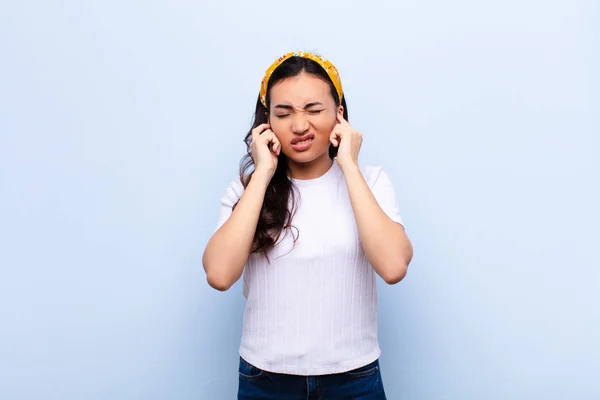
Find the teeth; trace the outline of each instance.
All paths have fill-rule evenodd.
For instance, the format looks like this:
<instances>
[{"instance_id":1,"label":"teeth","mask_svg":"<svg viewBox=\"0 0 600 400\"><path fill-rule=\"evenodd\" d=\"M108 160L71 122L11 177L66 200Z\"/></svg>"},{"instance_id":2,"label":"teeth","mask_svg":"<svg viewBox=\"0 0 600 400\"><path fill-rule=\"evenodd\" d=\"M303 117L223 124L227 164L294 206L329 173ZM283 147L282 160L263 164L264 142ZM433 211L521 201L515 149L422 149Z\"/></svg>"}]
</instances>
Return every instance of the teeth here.
<instances>
[{"instance_id":1,"label":"teeth","mask_svg":"<svg viewBox=\"0 0 600 400\"><path fill-rule=\"evenodd\" d=\"M313 139L311 139L307 140L298 142L296 142L296 145L303 144L305 144L313 141Z\"/></svg>"}]
</instances>

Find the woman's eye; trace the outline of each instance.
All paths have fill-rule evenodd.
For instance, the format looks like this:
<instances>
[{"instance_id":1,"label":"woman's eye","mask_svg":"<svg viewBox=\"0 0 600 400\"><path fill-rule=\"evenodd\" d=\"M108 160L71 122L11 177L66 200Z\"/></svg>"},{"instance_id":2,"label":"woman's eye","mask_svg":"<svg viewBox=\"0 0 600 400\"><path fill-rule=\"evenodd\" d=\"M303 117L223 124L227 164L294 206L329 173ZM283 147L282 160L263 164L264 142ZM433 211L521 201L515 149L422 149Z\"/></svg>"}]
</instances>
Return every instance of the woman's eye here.
<instances>
[{"instance_id":1,"label":"woman's eye","mask_svg":"<svg viewBox=\"0 0 600 400\"><path fill-rule=\"evenodd\" d=\"M307 112L311 115L315 115L319 114L324 110L310 110Z\"/></svg>"},{"instance_id":2,"label":"woman's eye","mask_svg":"<svg viewBox=\"0 0 600 400\"><path fill-rule=\"evenodd\" d=\"M284 118L290 115L291 114L285 114L281 115L275 115L279 118Z\"/></svg>"}]
</instances>

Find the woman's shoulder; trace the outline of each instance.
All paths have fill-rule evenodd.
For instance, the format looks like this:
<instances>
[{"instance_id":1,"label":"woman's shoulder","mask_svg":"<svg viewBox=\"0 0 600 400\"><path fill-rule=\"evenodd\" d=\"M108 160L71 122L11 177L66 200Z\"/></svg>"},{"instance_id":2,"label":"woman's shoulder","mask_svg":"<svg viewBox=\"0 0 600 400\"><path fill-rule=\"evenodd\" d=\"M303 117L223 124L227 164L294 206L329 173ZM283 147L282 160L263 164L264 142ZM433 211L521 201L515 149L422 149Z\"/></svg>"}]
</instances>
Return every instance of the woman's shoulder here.
<instances>
[{"instance_id":1,"label":"woman's shoulder","mask_svg":"<svg viewBox=\"0 0 600 400\"><path fill-rule=\"evenodd\" d=\"M389 179L387 173L382 165L366 165L359 167L362 173L369 186L373 186L380 178Z\"/></svg>"},{"instance_id":2,"label":"woman's shoulder","mask_svg":"<svg viewBox=\"0 0 600 400\"><path fill-rule=\"evenodd\" d=\"M239 201L245 190L245 189L239 175L231 180L224 193L221 199L221 201L223 204L231 207Z\"/></svg>"}]
</instances>

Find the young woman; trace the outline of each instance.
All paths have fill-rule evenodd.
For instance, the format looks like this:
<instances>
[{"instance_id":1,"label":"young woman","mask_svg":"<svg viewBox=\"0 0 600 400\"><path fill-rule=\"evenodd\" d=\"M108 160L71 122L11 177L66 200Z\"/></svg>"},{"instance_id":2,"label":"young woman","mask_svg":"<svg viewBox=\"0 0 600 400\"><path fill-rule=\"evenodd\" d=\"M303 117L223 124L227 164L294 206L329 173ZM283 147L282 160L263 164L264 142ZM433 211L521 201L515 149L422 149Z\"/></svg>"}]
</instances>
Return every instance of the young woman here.
<instances>
[{"instance_id":1,"label":"young woman","mask_svg":"<svg viewBox=\"0 0 600 400\"><path fill-rule=\"evenodd\" d=\"M217 229L208 243L202 259L208 282L216 290L227 290L243 275L243 292L246 299L240 355L238 399L385 399L378 360L381 353L377 336L377 299L376 274L390 285L403 279L412 256L412 246L404 231L392 183L381 167L358 167L358 156L363 137L348 122L348 111L337 69L328 61L313 53L297 52L283 55L268 69L262 82L252 128L245 138L248 151L241 164L240 178L232 182L223 197Z\"/></svg>"}]
</instances>

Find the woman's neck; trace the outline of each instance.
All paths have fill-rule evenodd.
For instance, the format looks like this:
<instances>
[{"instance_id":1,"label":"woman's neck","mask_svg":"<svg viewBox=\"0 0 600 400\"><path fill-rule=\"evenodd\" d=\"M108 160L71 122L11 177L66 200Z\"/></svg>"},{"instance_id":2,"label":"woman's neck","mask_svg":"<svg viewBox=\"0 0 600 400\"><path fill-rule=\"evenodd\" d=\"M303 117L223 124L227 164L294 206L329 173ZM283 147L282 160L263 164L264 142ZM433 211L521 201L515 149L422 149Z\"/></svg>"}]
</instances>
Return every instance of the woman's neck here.
<instances>
[{"instance_id":1,"label":"woman's neck","mask_svg":"<svg viewBox=\"0 0 600 400\"><path fill-rule=\"evenodd\" d=\"M298 163L288 159L288 167L291 178L299 180L306 180L315 179L327 173L331 167L334 161L330 158L328 154L325 154L324 156L310 162L304 163Z\"/></svg>"}]
</instances>

